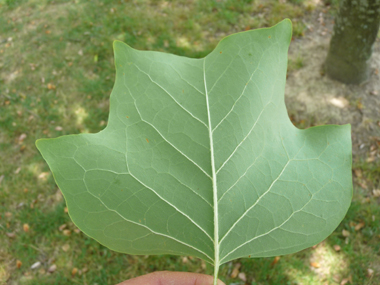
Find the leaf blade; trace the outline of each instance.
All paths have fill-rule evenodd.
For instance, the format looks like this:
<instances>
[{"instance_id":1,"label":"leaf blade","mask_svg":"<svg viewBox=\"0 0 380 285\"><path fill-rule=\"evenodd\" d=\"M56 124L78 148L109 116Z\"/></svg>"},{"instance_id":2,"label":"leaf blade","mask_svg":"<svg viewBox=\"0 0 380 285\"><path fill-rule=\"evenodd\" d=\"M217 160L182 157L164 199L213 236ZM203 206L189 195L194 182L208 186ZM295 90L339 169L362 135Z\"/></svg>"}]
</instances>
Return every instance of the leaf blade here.
<instances>
[{"instance_id":1,"label":"leaf blade","mask_svg":"<svg viewBox=\"0 0 380 285\"><path fill-rule=\"evenodd\" d=\"M299 250L321 241L337 226L347 210L352 196L350 131L348 126L328 126L299 130L294 127L288 118L283 96L286 76L287 52L291 36L291 23L286 20L273 27L236 34L223 39L211 54L202 59L191 59L162 53L138 51L120 42L114 42L116 73L116 79L111 98L109 122L106 129L96 134L72 135L50 140L38 140L37 146L51 169L58 186L62 190L74 223L87 234L112 249L131 254L161 254L166 253L197 256L215 265L217 274L219 264L241 257L277 256Z\"/></svg>"}]
</instances>

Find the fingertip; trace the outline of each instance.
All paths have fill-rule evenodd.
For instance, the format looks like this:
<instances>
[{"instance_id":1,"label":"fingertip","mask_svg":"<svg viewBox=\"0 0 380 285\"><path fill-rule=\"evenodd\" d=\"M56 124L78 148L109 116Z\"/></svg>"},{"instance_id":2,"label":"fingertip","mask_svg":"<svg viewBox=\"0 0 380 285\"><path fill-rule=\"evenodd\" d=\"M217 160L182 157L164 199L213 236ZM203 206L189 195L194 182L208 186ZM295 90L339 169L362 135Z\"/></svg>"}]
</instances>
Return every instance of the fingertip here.
<instances>
[{"instance_id":1,"label":"fingertip","mask_svg":"<svg viewBox=\"0 0 380 285\"><path fill-rule=\"evenodd\" d=\"M145 275L128 280L118 284L119 285L155 285L164 284L187 285L213 285L213 277L209 275L196 273L181 272L159 271ZM219 279L217 285L224 285L226 284Z\"/></svg>"}]
</instances>

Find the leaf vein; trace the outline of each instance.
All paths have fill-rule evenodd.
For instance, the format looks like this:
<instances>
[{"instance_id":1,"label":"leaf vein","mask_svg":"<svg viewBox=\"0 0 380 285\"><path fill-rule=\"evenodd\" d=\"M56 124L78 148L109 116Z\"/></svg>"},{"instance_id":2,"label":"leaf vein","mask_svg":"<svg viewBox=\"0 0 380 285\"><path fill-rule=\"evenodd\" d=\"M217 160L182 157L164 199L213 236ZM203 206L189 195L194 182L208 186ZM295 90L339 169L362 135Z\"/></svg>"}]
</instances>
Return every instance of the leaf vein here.
<instances>
[{"instance_id":1,"label":"leaf vein","mask_svg":"<svg viewBox=\"0 0 380 285\"><path fill-rule=\"evenodd\" d=\"M324 188L325 185L321 187L317 192L313 193L308 201L303 207L298 210L293 212L286 220L279 225L268 231L245 242L234 249L232 250L223 257L222 260L223 260L237 250L248 243L249 243L259 238L267 235L276 230L280 228L285 224L297 213L303 211L304 208L312 201L314 196ZM308 212L307 213L314 215L316 215L312 213ZM316 217L321 218L321 217L316 216Z\"/></svg>"},{"instance_id":2,"label":"leaf vein","mask_svg":"<svg viewBox=\"0 0 380 285\"><path fill-rule=\"evenodd\" d=\"M235 148L231 154L220 167L216 172L217 175L218 173L232 157L236 152L239 148L245 141L252 132L260 119L260 118L263 113L265 109L271 102L268 102L263 108L255 122L252 127L248 133L243 139Z\"/></svg>"},{"instance_id":3,"label":"leaf vein","mask_svg":"<svg viewBox=\"0 0 380 285\"><path fill-rule=\"evenodd\" d=\"M153 124L143 119L141 114L139 108L137 107L136 100L133 96L131 92L125 83L124 84L130 94L134 100L134 104L137 111L140 117L141 121L147 124L157 131L156 132L162 137L162 139L170 145L179 153L189 161L193 163L196 167L200 169L205 175L211 179L211 176L201 167L193 160L176 147L176 146L167 139L165 137Z\"/></svg>"},{"instance_id":4,"label":"leaf vein","mask_svg":"<svg viewBox=\"0 0 380 285\"><path fill-rule=\"evenodd\" d=\"M212 262L213 259L207 254L201 250L193 246L175 238L171 236L160 233L153 230L147 226L128 219L126 218L117 211L108 207L100 198L93 194L88 190L87 185L85 185L88 193L94 197L94 198L98 199L107 210L115 213L119 216L126 221L131 223L145 228L152 232L154 234L158 235L171 239L175 241L191 248L197 251L207 257Z\"/></svg>"},{"instance_id":5,"label":"leaf vein","mask_svg":"<svg viewBox=\"0 0 380 285\"><path fill-rule=\"evenodd\" d=\"M148 77L151 81L153 83L156 85L166 93L177 105L190 115L195 119L205 126L207 128L209 127L200 119L194 115L182 105L163 87L157 82L153 80L149 74L142 70L135 64L134 65L137 69Z\"/></svg>"},{"instance_id":6,"label":"leaf vein","mask_svg":"<svg viewBox=\"0 0 380 285\"><path fill-rule=\"evenodd\" d=\"M213 133L219 126L228 116L234 109L237 103L241 98L244 94L249 82L251 82L252 78L258 69L259 66L264 53L265 52L263 52L258 62L257 66L250 77L248 81L244 87L242 92L238 98L234 103L231 109L230 110L221 120L215 127L212 131ZM260 98L261 100L261 95Z\"/></svg>"},{"instance_id":7,"label":"leaf vein","mask_svg":"<svg viewBox=\"0 0 380 285\"><path fill-rule=\"evenodd\" d=\"M286 168L292 160L289 160L285 165L282 170L277 177L271 184L267 190L259 197L258 198L255 203L251 206L240 216L226 233L220 241L221 244L224 239L225 239L232 230L246 215L251 209L255 207L264 196L268 193L269 193L273 186L278 180L281 176L285 170Z\"/></svg>"}]
</instances>

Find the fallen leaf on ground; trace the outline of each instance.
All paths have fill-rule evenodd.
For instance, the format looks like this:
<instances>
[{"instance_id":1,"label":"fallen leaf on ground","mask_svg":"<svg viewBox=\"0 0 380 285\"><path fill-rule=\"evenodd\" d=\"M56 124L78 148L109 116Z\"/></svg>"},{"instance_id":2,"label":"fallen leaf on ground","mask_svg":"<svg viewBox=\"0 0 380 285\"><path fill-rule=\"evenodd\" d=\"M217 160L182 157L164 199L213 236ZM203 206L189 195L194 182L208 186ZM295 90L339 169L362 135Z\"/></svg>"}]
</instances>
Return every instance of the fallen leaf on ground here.
<instances>
[{"instance_id":1,"label":"fallen leaf on ground","mask_svg":"<svg viewBox=\"0 0 380 285\"><path fill-rule=\"evenodd\" d=\"M359 99L356 105L356 107L360 110L362 110L364 107L361 101L361 99Z\"/></svg>"},{"instance_id":2,"label":"fallen leaf on ground","mask_svg":"<svg viewBox=\"0 0 380 285\"><path fill-rule=\"evenodd\" d=\"M50 83L48 83L47 86L48 89L51 90L55 90L56 88L56 86Z\"/></svg>"},{"instance_id":3,"label":"fallen leaf on ground","mask_svg":"<svg viewBox=\"0 0 380 285\"><path fill-rule=\"evenodd\" d=\"M370 277L374 274L374 270L370 268L369 269L368 267L367 272L368 277Z\"/></svg>"},{"instance_id":4,"label":"fallen leaf on ground","mask_svg":"<svg viewBox=\"0 0 380 285\"><path fill-rule=\"evenodd\" d=\"M23 224L23 228L24 232L28 232L30 228L28 224Z\"/></svg>"},{"instance_id":5,"label":"fallen leaf on ground","mask_svg":"<svg viewBox=\"0 0 380 285\"><path fill-rule=\"evenodd\" d=\"M240 272L238 275L238 278L243 281L246 282L247 281L246 274L244 272Z\"/></svg>"},{"instance_id":6,"label":"fallen leaf on ground","mask_svg":"<svg viewBox=\"0 0 380 285\"><path fill-rule=\"evenodd\" d=\"M366 197L362 199L361 202L363 204L367 204L371 203L371 201L369 197Z\"/></svg>"},{"instance_id":7,"label":"fallen leaf on ground","mask_svg":"<svg viewBox=\"0 0 380 285\"><path fill-rule=\"evenodd\" d=\"M334 105L335 107L342 108L347 108L345 107L349 106L349 101L343 97L342 96L337 98L332 98L328 100L330 104Z\"/></svg>"},{"instance_id":8,"label":"fallen leaf on ground","mask_svg":"<svg viewBox=\"0 0 380 285\"><path fill-rule=\"evenodd\" d=\"M375 161L376 157L375 159L375 156L371 156L367 158L366 161L367 162L369 163Z\"/></svg>"},{"instance_id":9,"label":"fallen leaf on ground","mask_svg":"<svg viewBox=\"0 0 380 285\"><path fill-rule=\"evenodd\" d=\"M276 256L275 258L274 256L273 262L272 260L271 267L272 267L277 264L280 259L280 256Z\"/></svg>"},{"instance_id":10,"label":"fallen leaf on ground","mask_svg":"<svg viewBox=\"0 0 380 285\"><path fill-rule=\"evenodd\" d=\"M52 265L48 268L48 272L51 273L53 273L57 268L58 267L54 264Z\"/></svg>"},{"instance_id":11,"label":"fallen leaf on ground","mask_svg":"<svg viewBox=\"0 0 380 285\"><path fill-rule=\"evenodd\" d=\"M65 252L66 252L70 249L70 245L69 244L65 244L62 246L62 250Z\"/></svg>"},{"instance_id":12,"label":"fallen leaf on ground","mask_svg":"<svg viewBox=\"0 0 380 285\"><path fill-rule=\"evenodd\" d=\"M12 232L7 232L6 234L9 238L13 238L16 237L16 234Z\"/></svg>"},{"instance_id":13,"label":"fallen leaf on ground","mask_svg":"<svg viewBox=\"0 0 380 285\"><path fill-rule=\"evenodd\" d=\"M34 269L36 269L40 267L41 266L41 262L37 261L39 262L35 262L34 264L31 265L33 266L29 267L33 270Z\"/></svg>"},{"instance_id":14,"label":"fallen leaf on ground","mask_svg":"<svg viewBox=\"0 0 380 285\"><path fill-rule=\"evenodd\" d=\"M344 285L348 283L351 283L352 285L352 276L350 276L347 278L342 279L342 280L340 284L340 285Z\"/></svg>"},{"instance_id":15,"label":"fallen leaf on ground","mask_svg":"<svg viewBox=\"0 0 380 285\"><path fill-rule=\"evenodd\" d=\"M371 192L373 192L373 196L376 197L380 197L380 189L375 189Z\"/></svg>"},{"instance_id":16,"label":"fallen leaf on ground","mask_svg":"<svg viewBox=\"0 0 380 285\"><path fill-rule=\"evenodd\" d=\"M310 265L311 266L315 268L320 268L321 267L320 263L316 262L311 262Z\"/></svg>"},{"instance_id":17,"label":"fallen leaf on ground","mask_svg":"<svg viewBox=\"0 0 380 285\"><path fill-rule=\"evenodd\" d=\"M343 229L342 231L342 235L345 237L346 237L350 236L350 232L347 230Z\"/></svg>"},{"instance_id":18,"label":"fallen leaf on ground","mask_svg":"<svg viewBox=\"0 0 380 285\"><path fill-rule=\"evenodd\" d=\"M355 176L359 178L363 177L362 176L362 170L357 168L355 169L354 170Z\"/></svg>"},{"instance_id":19,"label":"fallen leaf on ground","mask_svg":"<svg viewBox=\"0 0 380 285\"><path fill-rule=\"evenodd\" d=\"M361 188L365 189L369 188L368 187L366 183L366 181L361 181L358 183Z\"/></svg>"},{"instance_id":20,"label":"fallen leaf on ground","mask_svg":"<svg viewBox=\"0 0 380 285\"><path fill-rule=\"evenodd\" d=\"M19 260L16 261L16 266L18 269L22 266L22 262Z\"/></svg>"},{"instance_id":21,"label":"fallen leaf on ground","mask_svg":"<svg viewBox=\"0 0 380 285\"><path fill-rule=\"evenodd\" d=\"M355 227L355 231L359 231L361 229L365 226L365 223L363 222L358 223Z\"/></svg>"},{"instance_id":22,"label":"fallen leaf on ground","mask_svg":"<svg viewBox=\"0 0 380 285\"><path fill-rule=\"evenodd\" d=\"M18 139L18 142L21 143L22 143L27 136L24 132L23 134L20 135Z\"/></svg>"},{"instance_id":23,"label":"fallen leaf on ground","mask_svg":"<svg viewBox=\"0 0 380 285\"><path fill-rule=\"evenodd\" d=\"M71 231L67 229L65 229L64 231L63 229L63 234L66 236L70 236L71 235Z\"/></svg>"},{"instance_id":24,"label":"fallen leaf on ground","mask_svg":"<svg viewBox=\"0 0 380 285\"><path fill-rule=\"evenodd\" d=\"M373 90L369 92L371 93L369 94L374 95L378 95L378 91L377 90Z\"/></svg>"},{"instance_id":25,"label":"fallen leaf on ground","mask_svg":"<svg viewBox=\"0 0 380 285\"><path fill-rule=\"evenodd\" d=\"M39 200L35 199L31 202L30 207L32 209L34 209L34 207L37 203L38 201Z\"/></svg>"},{"instance_id":26,"label":"fallen leaf on ground","mask_svg":"<svg viewBox=\"0 0 380 285\"><path fill-rule=\"evenodd\" d=\"M58 131L62 131L64 129L60 126L58 126L54 128L56 129L54 130Z\"/></svg>"},{"instance_id":27,"label":"fallen leaf on ground","mask_svg":"<svg viewBox=\"0 0 380 285\"><path fill-rule=\"evenodd\" d=\"M50 173L48 172L41 172L43 173L39 174L38 178L44 180L46 180Z\"/></svg>"},{"instance_id":28,"label":"fallen leaf on ground","mask_svg":"<svg viewBox=\"0 0 380 285\"><path fill-rule=\"evenodd\" d=\"M61 224L63 225L59 226L59 231L60 231L64 230L67 226L67 224Z\"/></svg>"},{"instance_id":29,"label":"fallen leaf on ground","mask_svg":"<svg viewBox=\"0 0 380 285\"><path fill-rule=\"evenodd\" d=\"M230 276L232 278L236 278L238 276L240 267L241 267L241 263L236 263L234 267Z\"/></svg>"},{"instance_id":30,"label":"fallen leaf on ground","mask_svg":"<svg viewBox=\"0 0 380 285\"><path fill-rule=\"evenodd\" d=\"M337 252L341 250L341 247L338 245L334 245L333 247L336 252L337 250Z\"/></svg>"},{"instance_id":31,"label":"fallen leaf on ground","mask_svg":"<svg viewBox=\"0 0 380 285\"><path fill-rule=\"evenodd\" d=\"M72 270L71 274L73 275L71 276L75 276L78 271L78 269L74 267Z\"/></svg>"}]
</instances>

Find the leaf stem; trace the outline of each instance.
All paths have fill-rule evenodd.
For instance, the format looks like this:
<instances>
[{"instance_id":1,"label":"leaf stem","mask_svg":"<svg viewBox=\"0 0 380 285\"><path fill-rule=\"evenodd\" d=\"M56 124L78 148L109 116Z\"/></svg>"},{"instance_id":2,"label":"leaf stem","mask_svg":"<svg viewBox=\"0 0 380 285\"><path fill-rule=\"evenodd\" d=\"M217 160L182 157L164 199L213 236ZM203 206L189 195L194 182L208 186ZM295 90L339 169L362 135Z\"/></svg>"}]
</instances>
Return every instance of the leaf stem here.
<instances>
[{"instance_id":1,"label":"leaf stem","mask_svg":"<svg viewBox=\"0 0 380 285\"><path fill-rule=\"evenodd\" d=\"M219 259L218 262L215 262L214 269L214 280L213 285L217 285L218 281L218 275L219 267L220 263L219 265Z\"/></svg>"}]
</instances>

